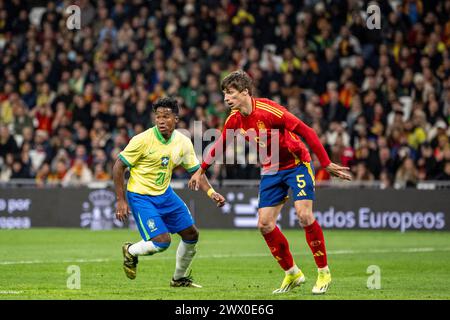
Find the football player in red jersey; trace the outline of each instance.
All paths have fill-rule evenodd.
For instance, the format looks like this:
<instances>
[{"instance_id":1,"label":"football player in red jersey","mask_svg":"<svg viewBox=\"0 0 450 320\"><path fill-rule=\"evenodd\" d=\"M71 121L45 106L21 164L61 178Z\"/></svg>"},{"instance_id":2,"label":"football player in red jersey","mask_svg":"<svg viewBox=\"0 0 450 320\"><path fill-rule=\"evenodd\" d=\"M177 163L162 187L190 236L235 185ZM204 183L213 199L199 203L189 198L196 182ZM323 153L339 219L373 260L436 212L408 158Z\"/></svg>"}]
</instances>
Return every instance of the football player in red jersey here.
<instances>
[{"instance_id":1,"label":"football player in red jersey","mask_svg":"<svg viewBox=\"0 0 450 320\"><path fill-rule=\"evenodd\" d=\"M327 261L327 257L323 232L313 214L313 203L315 190L314 183L314 170L309 152L299 137L303 138L317 156L322 166L332 175L345 180L351 180L351 176L348 172L349 168L331 162L315 131L274 101L262 98L256 98L252 96L252 80L244 71L240 70L231 73L223 79L221 86L224 94L224 100L231 108L231 113L225 123L221 136L204 158L201 166L189 181L189 188L198 190L200 180L214 160L223 152L223 147L227 145L227 131L234 130L241 132L251 131L256 133L253 140L257 143L259 148L266 148L265 159L261 159L262 167L262 176L259 191L258 227L273 255L285 272L285 277L280 287L272 293L284 293L305 282L305 277L293 260L287 240L276 224L276 220L287 198L288 188L292 189L295 208L300 224L304 228L307 242L311 250L318 268L318 278L312 290L313 294L325 294L331 282L331 276ZM273 143L277 143L278 154L269 154ZM266 135L267 144L258 143L261 135ZM246 135L246 140L252 140L250 135Z\"/></svg>"}]
</instances>

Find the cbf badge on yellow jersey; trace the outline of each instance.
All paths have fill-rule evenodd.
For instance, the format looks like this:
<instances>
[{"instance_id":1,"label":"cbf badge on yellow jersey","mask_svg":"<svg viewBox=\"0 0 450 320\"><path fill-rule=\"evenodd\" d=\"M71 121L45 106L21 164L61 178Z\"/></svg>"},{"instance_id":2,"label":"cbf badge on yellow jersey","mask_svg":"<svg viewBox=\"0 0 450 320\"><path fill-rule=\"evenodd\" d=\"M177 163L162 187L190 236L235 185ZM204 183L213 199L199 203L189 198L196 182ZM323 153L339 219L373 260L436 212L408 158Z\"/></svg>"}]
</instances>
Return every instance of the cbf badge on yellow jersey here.
<instances>
[{"instance_id":1,"label":"cbf badge on yellow jersey","mask_svg":"<svg viewBox=\"0 0 450 320\"><path fill-rule=\"evenodd\" d=\"M161 159L161 167L163 167L163 168L168 166L170 158L169 156L163 156Z\"/></svg>"},{"instance_id":2,"label":"cbf badge on yellow jersey","mask_svg":"<svg viewBox=\"0 0 450 320\"><path fill-rule=\"evenodd\" d=\"M164 193L169 186L172 174L174 168L181 165L189 172L195 172L199 167L199 162L195 153L191 140L180 132L175 129L170 138L166 140L155 126L133 137L123 151L119 154L119 158L130 168L130 177L127 187L128 191L144 195L160 195Z\"/></svg>"}]
</instances>

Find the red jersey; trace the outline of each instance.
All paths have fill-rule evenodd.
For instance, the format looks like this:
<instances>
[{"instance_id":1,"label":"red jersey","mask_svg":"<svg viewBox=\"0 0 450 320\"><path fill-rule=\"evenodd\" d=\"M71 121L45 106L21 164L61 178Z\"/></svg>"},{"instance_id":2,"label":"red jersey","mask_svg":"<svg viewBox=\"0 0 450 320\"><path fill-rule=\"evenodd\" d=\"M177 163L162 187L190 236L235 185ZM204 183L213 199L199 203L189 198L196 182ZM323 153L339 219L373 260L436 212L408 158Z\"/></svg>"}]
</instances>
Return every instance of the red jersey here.
<instances>
[{"instance_id":1,"label":"red jersey","mask_svg":"<svg viewBox=\"0 0 450 320\"><path fill-rule=\"evenodd\" d=\"M302 141L299 136L303 137L314 153L317 155L322 167L328 166L331 162L315 131L288 111L288 110L275 102L268 99L260 98L252 98L252 112L247 116L242 115L239 111L233 110L225 122L223 130L220 138L208 152L201 165L204 170L207 170L214 160L217 152L221 152L223 146L227 144L227 130L239 130L250 143L257 143L259 148L267 148L267 151L271 150L271 144L275 140L271 138L275 135L275 129L277 129L279 146L279 150L278 161L272 161L277 158L266 151L267 157L261 160L263 168L262 174L274 168L281 170L290 169L303 162L310 162L311 158L310 153ZM258 143L259 139L264 135L266 143ZM253 136L247 133L253 131Z\"/></svg>"}]
</instances>

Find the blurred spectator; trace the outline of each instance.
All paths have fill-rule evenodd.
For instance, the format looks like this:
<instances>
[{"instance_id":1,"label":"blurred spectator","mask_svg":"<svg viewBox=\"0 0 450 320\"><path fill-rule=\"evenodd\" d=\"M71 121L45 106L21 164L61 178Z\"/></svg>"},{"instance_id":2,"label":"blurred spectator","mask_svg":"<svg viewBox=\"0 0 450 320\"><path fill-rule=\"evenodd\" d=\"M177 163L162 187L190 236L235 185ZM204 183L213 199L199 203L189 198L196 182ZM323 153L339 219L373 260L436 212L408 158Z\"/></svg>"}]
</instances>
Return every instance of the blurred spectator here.
<instances>
[{"instance_id":1,"label":"blurred spectator","mask_svg":"<svg viewBox=\"0 0 450 320\"><path fill-rule=\"evenodd\" d=\"M354 67L356 64L356 55L361 54L361 48L359 40L354 36L351 33L348 26L342 26L339 35L336 39L333 45L334 50L338 52L340 59L340 65L342 69L347 66Z\"/></svg>"},{"instance_id":2,"label":"blurred spectator","mask_svg":"<svg viewBox=\"0 0 450 320\"><path fill-rule=\"evenodd\" d=\"M436 180L450 180L450 160L446 160L443 167L443 172L440 173L436 176Z\"/></svg>"},{"instance_id":3,"label":"blurred spectator","mask_svg":"<svg viewBox=\"0 0 450 320\"><path fill-rule=\"evenodd\" d=\"M28 113L22 101L16 105L16 106L13 111L14 115L13 132L19 136L22 137L23 133L23 129L26 127L33 127L33 122L32 118Z\"/></svg>"},{"instance_id":4,"label":"blurred spectator","mask_svg":"<svg viewBox=\"0 0 450 320\"><path fill-rule=\"evenodd\" d=\"M4 162L1 164L0 168L0 181L2 182L6 182L10 180L12 175L12 168L14 160L14 155L11 153L7 153L9 154L6 154Z\"/></svg>"},{"instance_id":5,"label":"blurred spectator","mask_svg":"<svg viewBox=\"0 0 450 320\"><path fill-rule=\"evenodd\" d=\"M402 164L399 168L396 174L395 179L395 184L399 187L415 187L416 184L418 180L418 172L416 167L412 158L406 157L408 158L405 158Z\"/></svg>"},{"instance_id":6,"label":"blurred spectator","mask_svg":"<svg viewBox=\"0 0 450 320\"><path fill-rule=\"evenodd\" d=\"M111 179L111 175L106 172L103 164L99 163L96 163L94 167L94 175L93 180L96 181L110 181Z\"/></svg>"},{"instance_id":7,"label":"blurred spectator","mask_svg":"<svg viewBox=\"0 0 450 320\"><path fill-rule=\"evenodd\" d=\"M47 180L51 183L62 183L65 176L67 172L67 166L66 162L62 159L61 159L56 162L55 167L49 174Z\"/></svg>"},{"instance_id":8,"label":"blurred spectator","mask_svg":"<svg viewBox=\"0 0 450 320\"><path fill-rule=\"evenodd\" d=\"M71 168L67 172L64 177L62 181L62 186L78 186L85 185L93 181L93 174L89 168L82 159L76 158Z\"/></svg>"},{"instance_id":9,"label":"blurred spectator","mask_svg":"<svg viewBox=\"0 0 450 320\"><path fill-rule=\"evenodd\" d=\"M425 143L421 145L419 158L417 162L419 168L424 170L426 178L427 179L431 180L432 179L436 176L437 172L437 162L434 156L433 155L433 150L430 144L429 143Z\"/></svg>"},{"instance_id":10,"label":"blurred spectator","mask_svg":"<svg viewBox=\"0 0 450 320\"><path fill-rule=\"evenodd\" d=\"M29 151L29 155L31 160L31 166L33 171L35 172L41 167L42 163L46 160L49 155L49 148L48 139L49 137L46 131L41 130L37 130L35 137L34 142Z\"/></svg>"},{"instance_id":11,"label":"blurred spectator","mask_svg":"<svg viewBox=\"0 0 450 320\"><path fill-rule=\"evenodd\" d=\"M0 124L0 156L4 159L6 154L10 153L12 154L16 154L19 150L17 146L17 144L13 137L10 133L10 131L6 125L4 125Z\"/></svg>"},{"instance_id":12,"label":"blurred spectator","mask_svg":"<svg viewBox=\"0 0 450 320\"><path fill-rule=\"evenodd\" d=\"M50 170L50 166L47 162L43 163L37 172L36 175L35 179L36 183L37 186L42 187L46 185L49 182L48 179L49 176L51 171Z\"/></svg>"},{"instance_id":13,"label":"blurred spectator","mask_svg":"<svg viewBox=\"0 0 450 320\"><path fill-rule=\"evenodd\" d=\"M11 174L10 179L24 179L29 178L24 170L22 162L20 160L16 159L13 163L12 166L12 170Z\"/></svg>"},{"instance_id":14,"label":"blurred spectator","mask_svg":"<svg viewBox=\"0 0 450 320\"><path fill-rule=\"evenodd\" d=\"M339 122L345 121L347 117L348 110L339 100L339 92L334 88L328 89L328 100L324 107L324 112L326 119L329 123L334 121Z\"/></svg>"},{"instance_id":15,"label":"blurred spectator","mask_svg":"<svg viewBox=\"0 0 450 320\"><path fill-rule=\"evenodd\" d=\"M372 181L375 179L374 178L373 174L369 171L365 162L363 161L359 161L356 165L356 166L354 174L354 180L357 181Z\"/></svg>"},{"instance_id":16,"label":"blurred spectator","mask_svg":"<svg viewBox=\"0 0 450 320\"><path fill-rule=\"evenodd\" d=\"M389 171L385 170L383 170L380 174L379 178L381 185L381 189L385 189L392 188L393 184L393 180L391 175L390 175Z\"/></svg>"},{"instance_id":17,"label":"blurred spectator","mask_svg":"<svg viewBox=\"0 0 450 320\"><path fill-rule=\"evenodd\" d=\"M13 105L19 98L18 94L14 93L12 93L3 101L0 100L0 124L8 125L13 122L14 118L13 117ZM7 89L5 88L4 92L6 93Z\"/></svg>"}]
</instances>

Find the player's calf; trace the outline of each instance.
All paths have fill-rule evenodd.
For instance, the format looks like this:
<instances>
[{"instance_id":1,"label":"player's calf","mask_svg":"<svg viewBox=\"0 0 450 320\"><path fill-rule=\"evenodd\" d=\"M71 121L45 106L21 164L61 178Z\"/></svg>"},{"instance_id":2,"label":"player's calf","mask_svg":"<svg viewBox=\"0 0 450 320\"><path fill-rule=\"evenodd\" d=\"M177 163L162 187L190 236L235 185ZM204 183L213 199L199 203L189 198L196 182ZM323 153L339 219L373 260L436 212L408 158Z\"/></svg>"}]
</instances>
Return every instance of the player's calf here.
<instances>
[{"instance_id":1,"label":"player's calf","mask_svg":"<svg viewBox=\"0 0 450 320\"><path fill-rule=\"evenodd\" d=\"M171 287L201 287L201 286L194 284L190 275L190 270L188 273L188 270L196 253L196 248L197 240L187 240L183 238L180 242L176 254L176 265L174 274L171 283Z\"/></svg>"}]
</instances>

